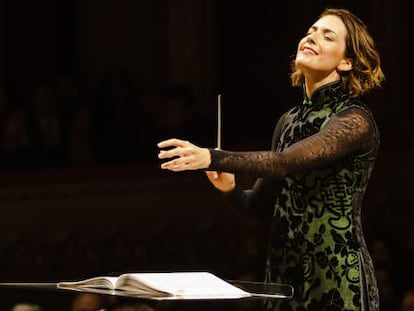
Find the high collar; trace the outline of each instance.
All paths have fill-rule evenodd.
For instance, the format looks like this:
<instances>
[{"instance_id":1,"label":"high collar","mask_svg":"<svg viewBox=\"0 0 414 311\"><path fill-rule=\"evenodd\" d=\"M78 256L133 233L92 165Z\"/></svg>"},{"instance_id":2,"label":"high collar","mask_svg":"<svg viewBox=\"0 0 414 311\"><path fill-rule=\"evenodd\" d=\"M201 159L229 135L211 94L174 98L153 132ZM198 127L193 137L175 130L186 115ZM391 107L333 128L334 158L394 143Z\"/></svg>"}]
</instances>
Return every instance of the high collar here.
<instances>
[{"instance_id":1,"label":"high collar","mask_svg":"<svg viewBox=\"0 0 414 311\"><path fill-rule=\"evenodd\" d=\"M306 91L304 86L304 97L303 104L309 106L321 107L325 105L329 104L333 102L336 102L346 95L346 94L342 88L341 81L334 81L321 86L314 91L310 98L306 95Z\"/></svg>"}]
</instances>

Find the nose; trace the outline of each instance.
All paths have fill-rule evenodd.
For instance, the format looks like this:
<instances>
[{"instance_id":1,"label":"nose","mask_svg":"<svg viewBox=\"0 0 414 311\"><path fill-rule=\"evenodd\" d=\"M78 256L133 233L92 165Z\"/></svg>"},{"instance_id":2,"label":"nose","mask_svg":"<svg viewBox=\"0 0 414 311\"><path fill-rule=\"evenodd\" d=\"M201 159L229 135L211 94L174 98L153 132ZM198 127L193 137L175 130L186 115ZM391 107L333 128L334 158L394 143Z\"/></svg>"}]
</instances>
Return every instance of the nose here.
<instances>
[{"instance_id":1,"label":"nose","mask_svg":"<svg viewBox=\"0 0 414 311\"><path fill-rule=\"evenodd\" d=\"M306 37L306 42L308 43L315 44L316 40L315 42L315 34L314 32L309 34Z\"/></svg>"}]
</instances>

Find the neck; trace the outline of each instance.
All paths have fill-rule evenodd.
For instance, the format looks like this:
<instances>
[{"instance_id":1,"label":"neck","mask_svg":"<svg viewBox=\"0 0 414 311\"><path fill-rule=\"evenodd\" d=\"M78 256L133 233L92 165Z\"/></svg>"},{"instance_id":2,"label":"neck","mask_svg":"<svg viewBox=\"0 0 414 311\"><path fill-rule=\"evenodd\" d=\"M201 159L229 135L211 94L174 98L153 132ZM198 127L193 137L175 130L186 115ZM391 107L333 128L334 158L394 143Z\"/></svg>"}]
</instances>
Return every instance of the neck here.
<instances>
[{"instance_id":1,"label":"neck","mask_svg":"<svg viewBox=\"0 0 414 311\"><path fill-rule=\"evenodd\" d=\"M335 81L339 81L340 80L340 76L335 70L328 75L319 76L311 75L305 75L305 86L306 94L308 98L312 98L311 97L315 90L324 85Z\"/></svg>"}]
</instances>

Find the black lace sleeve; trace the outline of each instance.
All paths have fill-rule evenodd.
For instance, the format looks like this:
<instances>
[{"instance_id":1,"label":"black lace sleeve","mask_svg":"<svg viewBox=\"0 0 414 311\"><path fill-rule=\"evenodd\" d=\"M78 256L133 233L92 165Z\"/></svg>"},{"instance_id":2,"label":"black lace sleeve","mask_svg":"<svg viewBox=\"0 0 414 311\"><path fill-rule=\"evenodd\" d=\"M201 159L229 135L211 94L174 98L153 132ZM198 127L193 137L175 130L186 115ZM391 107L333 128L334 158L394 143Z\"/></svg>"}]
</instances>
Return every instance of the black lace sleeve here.
<instances>
[{"instance_id":1,"label":"black lace sleeve","mask_svg":"<svg viewBox=\"0 0 414 311\"><path fill-rule=\"evenodd\" d=\"M284 116L280 119L274 133L271 151L243 152L233 152L210 149L212 160L209 170L214 170L235 173L246 173L253 174L258 178L251 190L243 190L237 187L231 192L223 194L227 202L243 215L255 220L262 219L272 211L284 177L306 170L323 167L341 158L350 154L364 153L375 147L377 140L375 126L370 116L364 111L358 108L350 108L334 116L320 132L294 144L282 152L276 152L276 146L280 136L282 126L284 122Z\"/></svg>"},{"instance_id":2,"label":"black lace sleeve","mask_svg":"<svg viewBox=\"0 0 414 311\"><path fill-rule=\"evenodd\" d=\"M375 139L375 129L371 118L366 112L359 108L353 107L334 115L328 123L321 131L286 148L283 152L269 151L239 152L235 152L216 150L210 149L212 162L208 170L214 170L234 173L238 173L242 172L252 174L258 177L262 177L280 179L299 172L311 169L323 167L345 156L352 154L364 153L374 147Z\"/></svg>"}]
</instances>

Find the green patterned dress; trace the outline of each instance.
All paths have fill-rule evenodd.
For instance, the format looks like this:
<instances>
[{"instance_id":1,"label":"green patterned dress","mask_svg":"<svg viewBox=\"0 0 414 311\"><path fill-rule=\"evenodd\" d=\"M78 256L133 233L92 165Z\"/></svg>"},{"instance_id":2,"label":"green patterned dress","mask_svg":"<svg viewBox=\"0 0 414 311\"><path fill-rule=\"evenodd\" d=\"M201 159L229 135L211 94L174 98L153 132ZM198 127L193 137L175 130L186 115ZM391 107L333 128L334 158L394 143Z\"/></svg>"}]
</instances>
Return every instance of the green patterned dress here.
<instances>
[{"instance_id":1,"label":"green patterned dress","mask_svg":"<svg viewBox=\"0 0 414 311\"><path fill-rule=\"evenodd\" d=\"M334 82L318 88L309 100L305 95L304 102L285 113L276 126L271 151L231 152L211 149L212 161L209 170L237 173L241 172L254 174L258 178L252 189L244 190L237 188L232 192L225 194L225 198L240 211L253 217L273 217L271 229L265 281L291 284L294 288L294 299L267 301L266 306L267 310L298 311L335 311L378 310L378 292L372 262L365 243L361 223L361 208L363 196L376 158L379 145L379 134L371 113L365 105L358 100L350 98L342 89L340 82Z\"/></svg>"}]
</instances>

